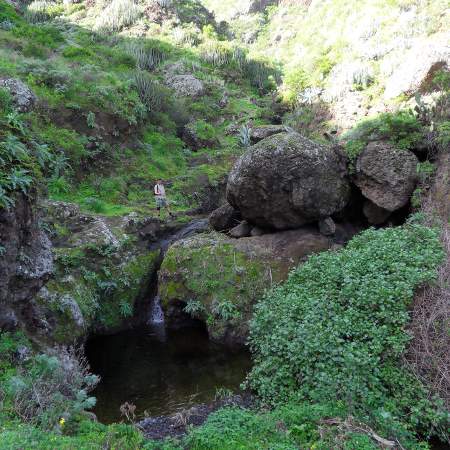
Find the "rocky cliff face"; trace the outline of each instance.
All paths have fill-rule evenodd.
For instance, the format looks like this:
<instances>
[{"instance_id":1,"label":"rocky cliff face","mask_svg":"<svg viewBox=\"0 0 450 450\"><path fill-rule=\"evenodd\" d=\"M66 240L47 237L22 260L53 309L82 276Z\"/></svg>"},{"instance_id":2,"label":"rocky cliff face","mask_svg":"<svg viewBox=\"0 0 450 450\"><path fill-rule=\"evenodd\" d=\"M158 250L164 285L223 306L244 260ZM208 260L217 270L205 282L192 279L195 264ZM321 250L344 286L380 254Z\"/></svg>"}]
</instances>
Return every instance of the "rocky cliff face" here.
<instances>
[{"instance_id":1,"label":"rocky cliff face","mask_svg":"<svg viewBox=\"0 0 450 450\"><path fill-rule=\"evenodd\" d=\"M53 261L50 241L44 232L40 229L37 214L32 200L20 194L16 196L14 209L0 209L0 329L5 330L25 329L33 335L46 333L48 326L43 312L33 299L35 295L49 278L53 270Z\"/></svg>"}]
</instances>

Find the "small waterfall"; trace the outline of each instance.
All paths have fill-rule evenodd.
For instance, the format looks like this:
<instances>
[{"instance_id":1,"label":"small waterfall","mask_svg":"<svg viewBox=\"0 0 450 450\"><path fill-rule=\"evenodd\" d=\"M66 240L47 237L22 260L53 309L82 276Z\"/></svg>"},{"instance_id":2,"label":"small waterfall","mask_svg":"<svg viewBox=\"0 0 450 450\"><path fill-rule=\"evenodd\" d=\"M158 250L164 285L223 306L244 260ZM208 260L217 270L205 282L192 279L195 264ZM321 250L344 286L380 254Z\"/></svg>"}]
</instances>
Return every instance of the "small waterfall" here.
<instances>
[{"instance_id":1,"label":"small waterfall","mask_svg":"<svg viewBox=\"0 0 450 450\"><path fill-rule=\"evenodd\" d=\"M159 249L160 255L159 257L158 268L153 274L151 284L151 294L147 297L150 301L142 312L147 324L154 334L160 341L165 342L166 336L164 314L158 293L158 272L164 256L170 245L177 241L188 237L194 234L202 232L208 229L208 219L202 219L198 220L195 220L189 223L172 235L158 242L154 248Z\"/></svg>"},{"instance_id":2,"label":"small waterfall","mask_svg":"<svg viewBox=\"0 0 450 450\"><path fill-rule=\"evenodd\" d=\"M151 309L149 322L151 323L149 324L163 324L164 322L164 314L160 303L160 299L159 295L155 295L153 299L153 303Z\"/></svg>"}]
</instances>

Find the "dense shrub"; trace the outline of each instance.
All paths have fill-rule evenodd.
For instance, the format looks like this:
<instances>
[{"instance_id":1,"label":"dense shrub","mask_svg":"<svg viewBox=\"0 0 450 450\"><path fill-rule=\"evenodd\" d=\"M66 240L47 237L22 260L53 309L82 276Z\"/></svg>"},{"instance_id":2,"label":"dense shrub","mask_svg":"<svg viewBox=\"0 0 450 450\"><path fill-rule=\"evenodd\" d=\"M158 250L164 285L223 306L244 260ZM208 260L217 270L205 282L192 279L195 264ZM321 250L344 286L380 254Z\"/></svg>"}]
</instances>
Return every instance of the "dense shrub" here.
<instances>
[{"instance_id":1,"label":"dense shrub","mask_svg":"<svg viewBox=\"0 0 450 450\"><path fill-rule=\"evenodd\" d=\"M0 344L4 374L0 379L0 396L2 403L2 414L10 419L18 418L27 423L38 426L43 429L52 429L60 423L62 418L66 422L85 410L95 406L95 398L87 396L89 392L97 383L99 378L90 373L86 361L73 350L60 349L51 354L33 354L25 338L7 333L1 333L0 338ZM24 356L18 359L17 355L20 350Z\"/></svg>"},{"instance_id":2,"label":"dense shrub","mask_svg":"<svg viewBox=\"0 0 450 450\"><path fill-rule=\"evenodd\" d=\"M425 393L413 377L399 368L398 362L409 339L405 327L408 322L408 308L416 287L435 278L437 267L444 256L437 231L419 225L407 225L402 227L380 230L369 229L353 239L344 250L315 255L291 273L287 282L267 294L258 304L252 321L250 342L255 360L255 366L249 377L249 383L266 402L273 404L294 397L316 401L343 401L354 409L365 408L374 410L381 407L391 410L389 414L405 415L405 419L417 426L436 419L430 408L426 408Z\"/></svg>"},{"instance_id":3,"label":"dense shrub","mask_svg":"<svg viewBox=\"0 0 450 450\"><path fill-rule=\"evenodd\" d=\"M346 142L346 151L351 159L355 159L364 148L368 142L375 140L387 140L400 149L412 150L423 140L424 134L423 126L415 115L409 111L402 111L394 113L383 113L372 119L368 119L361 122L344 136Z\"/></svg>"},{"instance_id":4,"label":"dense shrub","mask_svg":"<svg viewBox=\"0 0 450 450\"><path fill-rule=\"evenodd\" d=\"M229 407L220 410L209 417L205 425L192 431L180 445L167 443L165 448L155 443L148 448L157 449L175 449L188 448L192 450L210 450L223 449L268 450L276 449L291 450L304 449L327 450L375 450L381 448L379 444L386 436L382 434L384 430L377 429L377 433L363 421L348 415L348 409L342 404L337 403L325 404L303 403L290 403L270 411L252 411ZM403 429L404 436L403 445L410 450L416 450L428 448L415 440L407 431ZM385 440L390 446L395 445L394 441Z\"/></svg>"}]
</instances>

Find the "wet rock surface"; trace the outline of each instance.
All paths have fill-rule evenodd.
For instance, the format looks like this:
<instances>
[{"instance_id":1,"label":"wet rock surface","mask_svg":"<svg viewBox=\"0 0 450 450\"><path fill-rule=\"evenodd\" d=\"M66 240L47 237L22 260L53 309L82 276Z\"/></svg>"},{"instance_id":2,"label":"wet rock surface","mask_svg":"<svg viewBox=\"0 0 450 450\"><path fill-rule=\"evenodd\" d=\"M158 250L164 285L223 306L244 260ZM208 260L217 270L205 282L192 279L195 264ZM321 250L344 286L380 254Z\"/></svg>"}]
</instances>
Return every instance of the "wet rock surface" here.
<instances>
[{"instance_id":1,"label":"wet rock surface","mask_svg":"<svg viewBox=\"0 0 450 450\"><path fill-rule=\"evenodd\" d=\"M369 223L375 225L379 225L384 223L388 219L391 214L391 212L385 209L378 206L369 200L367 200L364 204L363 208L363 212Z\"/></svg>"},{"instance_id":2,"label":"wet rock surface","mask_svg":"<svg viewBox=\"0 0 450 450\"><path fill-rule=\"evenodd\" d=\"M252 227L248 222L244 220L236 226L232 228L229 232L229 235L234 238L240 238L247 237L251 235Z\"/></svg>"},{"instance_id":3,"label":"wet rock surface","mask_svg":"<svg viewBox=\"0 0 450 450\"><path fill-rule=\"evenodd\" d=\"M227 189L227 199L230 204L241 212L242 216L249 222L255 225L280 229L295 228L327 217L342 210L348 202L350 195L350 188L345 161L339 152L330 147L323 146L313 142L297 133L292 132L273 135L252 146L237 162L229 175Z\"/></svg>"},{"instance_id":4,"label":"wet rock surface","mask_svg":"<svg viewBox=\"0 0 450 450\"><path fill-rule=\"evenodd\" d=\"M121 217L108 217L82 212L77 205L55 201L47 201L41 206L53 244L53 252L55 259L54 276L35 294L35 302L44 313L43 318L46 324L46 337L59 343L71 343L78 339L83 339L88 333L101 334L110 334L130 327L148 319L149 307L145 307L152 289L152 281L159 267L161 247L168 246L172 239L185 237L183 231L207 230L207 221L199 222L191 226L178 223L174 220L163 222L157 218L140 216L134 213ZM14 321L14 317L6 316L10 324Z\"/></svg>"},{"instance_id":5,"label":"wet rock surface","mask_svg":"<svg viewBox=\"0 0 450 450\"><path fill-rule=\"evenodd\" d=\"M206 323L210 339L233 346L245 344L248 333L248 324L253 310L253 306L273 283L285 280L290 270L306 259L308 255L333 248L346 242L360 230L350 225L337 224L333 238L322 235L317 228L308 226L299 229L239 238L231 238L221 233L203 233L174 243L168 250L159 271L159 294L168 326L177 328L189 325L193 319ZM187 313L184 308L195 298L196 311L193 315Z\"/></svg>"}]
</instances>

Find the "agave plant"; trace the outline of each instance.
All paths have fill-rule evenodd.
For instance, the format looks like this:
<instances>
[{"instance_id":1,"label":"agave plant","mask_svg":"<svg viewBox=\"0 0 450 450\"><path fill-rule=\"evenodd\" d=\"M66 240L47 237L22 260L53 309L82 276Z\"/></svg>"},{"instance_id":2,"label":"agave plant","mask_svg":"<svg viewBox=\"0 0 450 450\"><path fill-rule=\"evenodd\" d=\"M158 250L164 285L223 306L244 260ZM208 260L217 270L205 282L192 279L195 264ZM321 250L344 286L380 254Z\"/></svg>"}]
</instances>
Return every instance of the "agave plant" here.
<instances>
[{"instance_id":1,"label":"agave plant","mask_svg":"<svg viewBox=\"0 0 450 450\"><path fill-rule=\"evenodd\" d=\"M252 130L249 126L245 125L244 125L240 128L239 137L239 141L242 146L246 148L250 146L251 142L251 136Z\"/></svg>"}]
</instances>

